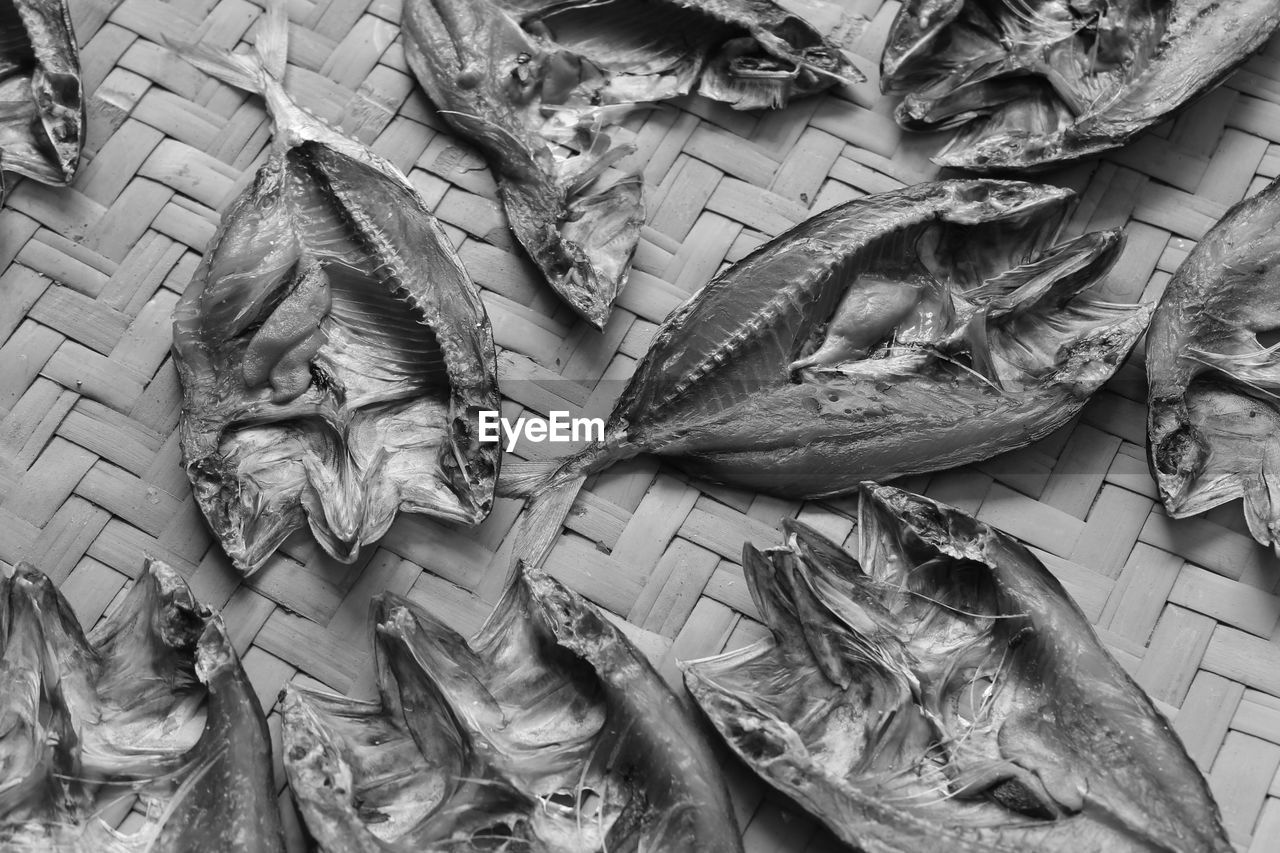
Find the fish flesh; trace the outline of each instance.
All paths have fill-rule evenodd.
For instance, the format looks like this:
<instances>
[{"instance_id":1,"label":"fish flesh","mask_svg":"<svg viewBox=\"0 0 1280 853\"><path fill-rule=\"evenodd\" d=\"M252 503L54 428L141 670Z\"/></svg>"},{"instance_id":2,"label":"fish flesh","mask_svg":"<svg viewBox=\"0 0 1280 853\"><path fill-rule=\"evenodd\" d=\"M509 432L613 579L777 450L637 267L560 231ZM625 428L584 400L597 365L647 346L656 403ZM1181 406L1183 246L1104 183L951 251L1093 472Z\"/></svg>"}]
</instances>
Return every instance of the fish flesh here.
<instances>
[{"instance_id":1,"label":"fish flesh","mask_svg":"<svg viewBox=\"0 0 1280 853\"><path fill-rule=\"evenodd\" d=\"M792 498L820 498L852 491L866 478L884 479L961 465L1029 444L1065 424L1118 367L1145 328L1150 308L1105 302L1089 294L1122 250L1120 231L1099 231L1056 243L1073 197L1068 190L1019 182L968 180L930 183L859 199L823 212L760 247L700 290L665 320L614 407L603 438L567 458L513 464L509 459L499 489L514 496L548 496L538 512L553 520L587 475L643 451L669 457L698 477ZM530 517L528 549L520 555L535 565L559 527Z\"/></svg>"},{"instance_id":2,"label":"fish flesh","mask_svg":"<svg viewBox=\"0 0 1280 853\"><path fill-rule=\"evenodd\" d=\"M1195 247L1170 279L1153 316L1146 349L1148 388L1148 447L1151 468L1166 510L1174 518L1188 517L1242 496L1245 517L1254 539L1280 550L1280 364L1275 332L1280 326L1280 313L1275 306L1280 280L1280 181L1274 181L1264 190L1232 207Z\"/></svg>"},{"instance_id":3,"label":"fish flesh","mask_svg":"<svg viewBox=\"0 0 1280 853\"><path fill-rule=\"evenodd\" d=\"M958 510L898 489L866 484L860 492L851 554L799 521L785 522L785 545L762 553L746 544L743 562L749 591L771 635L745 648L681 664L689 691L733 750L761 776L818 817L842 840L869 853L904 853L940 849L966 853L1228 853L1232 850L1208 786L1168 723L1101 643L1062 586L1023 545Z\"/></svg>"},{"instance_id":4,"label":"fish flesh","mask_svg":"<svg viewBox=\"0 0 1280 853\"><path fill-rule=\"evenodd\" d=\"M1280 4L1273 0L1129 0L1119 3L1054 0L986 0L982 2L907 0L894 19L881 60L881 90L904 96L895 113L898 123L909 130L959 130L934 159L941 165L981 171L1039 168L1116 148L1210 90L1263 45L1280 23Z\"/></svg>"},{"instance_id":5,"label":"fish flesh","mask_svg":"<svg viewBox=\"0 0 1280 853\"><path fill-rule=\"evenodd\" d=\"M671 853L741 853L740 840L721 774L690 714L643 657L598 610L545 574L530 571L518 573L480 632L469 642L415 604L387 592L375 598L373 611L380 701L365 702L290 685L283 701L285 767L304 821L323 853L436 850L547 853L602 853L631 850Z\"/></svg>"},{"instance_id":6,"label":"fish flesh","mask_svg":"<svg viewBox=\"0 0 1280 853\"><path fill-rule=\"evenodd\" d=\"M0 790L0 849L15 853L284 853L283 835L272 776L270 737L264 715L219 617L195 602L183 578L165 564L150 559L120 605L86 637L69 605L47 576L28 564L20 564L11 577L0 578ZM144 819L132 833L114 827L133 807L139 806Z\"/></svg>"},{"instance_id":7,"label":"fish flesh","mask_svg":"<svg viewBox=\"0 0 1280 853\"><path fill-rule=\"evenodd\" d=\"M400 510L473 525L488 516L499 463L499 449L478 441L479 413L500 407L492 329L479 295L439 224L409 182L393 165L323 124L292 102L281 86L286 63L288 22L282 1L270 3L252 55L233 54L203 46L179 47L183 56L213 77L264 96L276 128L267 161L228 209L174 315L174 354L184 392L181 438L183 458L198 504L235 565L244 572L256 571L292 531L307 525L328 554L349 563L386 531Z\"/></svg>"},{"instance_id":8,"label":"fish flesh","mask_svg":"<svg viewBox=\"0 0 1280 853\"><path fill-rule=\"evenodd\" d=\"M645 217L640 176L610 169L633 148L613 143L610 132L637 103L669 98L695 89L743 108L782 105L791 97L817 91L856 74L842 53L800 18L765 0L700 3L672 0L638 3L632 0L553 2L546 0L408 0L403 11L407 63L447 123L485 157L497 177L500 198L514 235L557 293L585 320L602 329L623 286Z\"/></svg>"},{"instance_id":9,"label":"fish flesh","mask_svg":"<svg viewBox=\"0 0 1280 853\"><path fill-rule=\"evenodd\" d=\"M62 186L70 184L77 170L82 150L85 115L78 51L66 0L0 0L0 203L5 197L4 171L19 174L47 184Z\"/></svg>"}]
</instances>

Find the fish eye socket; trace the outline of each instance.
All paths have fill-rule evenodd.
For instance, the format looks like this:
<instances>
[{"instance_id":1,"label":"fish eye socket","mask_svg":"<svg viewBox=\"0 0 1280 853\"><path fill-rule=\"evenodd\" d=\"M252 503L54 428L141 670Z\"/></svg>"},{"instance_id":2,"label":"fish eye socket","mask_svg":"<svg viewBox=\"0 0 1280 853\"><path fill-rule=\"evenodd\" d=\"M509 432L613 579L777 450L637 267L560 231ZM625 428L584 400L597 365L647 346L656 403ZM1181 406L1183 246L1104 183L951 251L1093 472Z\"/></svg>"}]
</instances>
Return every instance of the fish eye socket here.
<instances>
[{"instance_id":1,"label":"fish eye socket","mask_svg":"<svg viewBox=\"0 0 1280 853\"><path fill-rule=\"evenodd\" d=\"M1207 456L1204 446L1196 437L1194 428L1189 424L1184 423L1160 441L1152 458L1159 473L1168 476L1195 474L1203 465Z\"/></svg>"}]
</instances>

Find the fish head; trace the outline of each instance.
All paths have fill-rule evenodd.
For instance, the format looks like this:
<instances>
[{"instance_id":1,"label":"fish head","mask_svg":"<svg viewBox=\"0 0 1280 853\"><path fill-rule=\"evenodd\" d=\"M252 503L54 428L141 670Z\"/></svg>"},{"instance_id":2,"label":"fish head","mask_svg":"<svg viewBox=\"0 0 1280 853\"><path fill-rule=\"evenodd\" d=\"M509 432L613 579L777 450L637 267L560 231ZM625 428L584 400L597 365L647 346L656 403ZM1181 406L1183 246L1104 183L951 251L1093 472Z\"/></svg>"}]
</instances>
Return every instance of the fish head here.
<instances>
[{"instance_id":1,"label":"fish head","mask_svg":"<svg viewBox=\"0 0 1280 853\"><path fill-rule=\"evenodd\" d=\"M1167 513L1175 519L1197 514L1240 497L1250 533L1263 545L1280 545L1280 443L1275 438L1280 419L1280 367L1276 332L1280 319L1269 296L1280 283L1280 237L1275 226L1280 216L1280 184L1274 183L1233 206L1200 240L1167 283L1151 325L1146 350L1148 417L1148 459Z\"/></svg>"},{"instance_id":2,"label":"fish head","mask_svg":"<svg viewBox=\"0 0 1280 853\"><path fill-rule=\"evenodd\" d=\"M940 33L955 20L965 6L965 0L922 0L910 4L910 14L898 14L892 21L880 62L880 81L884 94L904 94L925 80L917 79L921 57L927 57Z\"/></svg>"},{"instance_id":3,"label":"fish head","mask_svg":"<svg viewBox=\"0 0 1280 853\"><path fill-rule=\"evenodd\" d=\"M487 0L412 0L405 4L404 24L409 47L405 55L414 73L446 120L482 150L502 155L494 167L507 179L536 186L545 183L545 174L552 170L552 155L533 129L538 125L529 112L540 107L544 82L551 78L563 85L567 76L576 81L592 73L570 55L550 53L528 36L509 15Z\"/></svg>"},{"instance_id":4,"label":"fish head","mask_svg":"<svg viewBox=\"0 0 1280 853\"><path fill-rule=\"evenodd\" d=\"M771 635L751 646L682 665L690 691L728 742L765 779L809 809L850 845L902 851L943 844L954 850L1064 851L1068 849L1222 851L1230 849L1207 786L1164 719L1100 644L1067 593L1025 547L958 510L897 489L867 483L861 488L849 554L798 522L785 525L783 545L761 554L748 546L743 560L747 584Z\"/></svg>"}]
</instances>

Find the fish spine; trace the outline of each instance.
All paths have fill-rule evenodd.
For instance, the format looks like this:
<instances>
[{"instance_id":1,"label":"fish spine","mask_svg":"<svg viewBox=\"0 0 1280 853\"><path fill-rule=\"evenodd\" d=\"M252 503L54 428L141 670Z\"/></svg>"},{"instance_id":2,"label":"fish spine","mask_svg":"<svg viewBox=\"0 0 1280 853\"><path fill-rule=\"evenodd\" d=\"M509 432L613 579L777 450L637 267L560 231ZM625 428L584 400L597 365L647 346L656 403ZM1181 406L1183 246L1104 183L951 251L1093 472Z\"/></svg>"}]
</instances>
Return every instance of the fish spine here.
<instances>
[{"instance_id":1,"label":"fish spine","mask_svg":"<svg viewBox=\"0 0 1280 853\"><path fill-rule=\"evenodd\" d=\"M795 309L800 309L800 297L806 297L824 281L825 277L816 276L794 288L785 288L735 331L729 335L719 347L710 353L687 373L686 377L679 382L656 405L656 411L662 411L683 397L689 389L724 364L726 360L744 350L755 335L770 326L787 308L787 302Z\"/></svg>"}]
</instances>

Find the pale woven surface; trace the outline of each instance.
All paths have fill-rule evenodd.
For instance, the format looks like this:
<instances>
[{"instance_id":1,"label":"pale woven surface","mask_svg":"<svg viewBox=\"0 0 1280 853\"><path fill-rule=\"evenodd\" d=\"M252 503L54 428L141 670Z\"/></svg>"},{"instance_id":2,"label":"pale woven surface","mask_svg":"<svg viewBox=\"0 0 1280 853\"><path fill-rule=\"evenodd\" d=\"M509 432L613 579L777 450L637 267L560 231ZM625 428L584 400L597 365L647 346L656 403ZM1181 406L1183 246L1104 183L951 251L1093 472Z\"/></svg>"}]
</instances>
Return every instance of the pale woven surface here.
<instances>
[{"instance_id":1,"label":"pale woven surface","mask_svg":"<svg viewBox=\"0 0 1280 853\"><path fill-rule=\"evenodd\" d=\"M407 594L469 631L480 623L503 586L519 504L504 500L478 531L451 529L415 517L401 518L377 550L352 569L324 560L307 538L298 535L262 572L243 584L207 533L178 464L178 381L169 354L169 315L224 207L248 180L269 135L261 102L208 79L164 50L163 36L236 46L261 12L248 1L72 0L89 103L87 162L73 188L57 191L26 181L13 192L0 225L0 561L31 560L60 583L86 625L100 617L150 553L178 567L205 602L220 607L266 708L289 680L318 681L340 691L367 693L372 681L366 625L369 596L385 588ZM937 138L900 136L874 86L875 58L896 4L851 0L873 23L852 46L873 82L756 117L695 99L640 115L628 125L648 186L649 219L629 284L603 335L574 320L513 249L487 170L448 134L408 74L396 29L397 0L294 0L290 87L301 102L407 170L442 220L484 293L499 345L507 414L554 409L604 416L661 318L726 262L816 210L858 196L928 179ZM912 479L904 485L966 508L1030 543L1061 577L1112 650L1163 708L1210 780L1233 838L1243 851L1280 851L1280 647L1277 561L1244 533L1237 503L1193 520L1171 523L1156 505L1144 458L1144 390L1139 354L1069 428L1035 447L968 469ZM839 536L850 530L839 505L799 504L696 483L646 458L617 466L584 491L548 564L555 575L636 627L632 633L674 681L674 660L714 653L760 635L738 562L742 541L773 545L780 516L795 515ZM1129 246L1107 285L1116 300L1154 299L1191 245L1235 201L1280 171L1280 47L1274 46L1178 120L1120 152L1051 176L1082 191L1072 229L1128 226ZM750 851L838 849L808 820L731 764L727 765Z\"/></svg>"}]
</instances>

